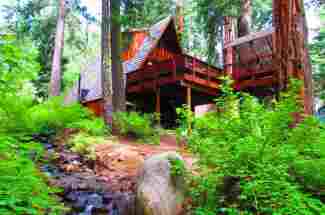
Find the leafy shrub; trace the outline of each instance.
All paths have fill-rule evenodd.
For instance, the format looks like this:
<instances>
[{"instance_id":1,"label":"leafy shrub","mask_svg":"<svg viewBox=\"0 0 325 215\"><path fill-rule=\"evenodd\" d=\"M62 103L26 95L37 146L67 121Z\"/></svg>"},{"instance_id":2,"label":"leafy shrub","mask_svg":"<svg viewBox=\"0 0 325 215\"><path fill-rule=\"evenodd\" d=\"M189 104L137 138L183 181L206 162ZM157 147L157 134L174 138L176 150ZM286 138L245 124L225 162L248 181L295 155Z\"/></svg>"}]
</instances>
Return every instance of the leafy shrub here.
<instances>
[{"instance_id":1,"label":"leafy shrub","mask_svg":"<svg viewBox=\"0 0 325 215\"><path fill-rule=\"evenodd\" d=\"M79 104L65 105L61 96L56 98L52 98L45 102L34 106L30 109L28 113L30 116L31 122L33 126L35 131L39 133L41 132L45 132L48 130L54 130L56 131L60 129L66 128L73 123L80 122L82 120L91 118L91 113L87 109L83 107Z\"/></svg>"},{"instance_id":2,"label":"leafy shrub","mask_svg":"<svg viewBox=\"0 0 325 215\"><path fill-rule=\"evenodd\" d=\"M158 131L154 128L153 123L154 125L154 116L150 114L146 114L142 115L136 112L119 112L121 113L116 113L113 117L114 121L119 129L120 133L123 135L132 135L141 140L145 142L150 143L156 144L159 143L159 135Z\"/></svg>"},{"instance_id":3,"label":"leafy shrub","mask_svg":"<svg viewBox=\"0 0 325 215\"><path fill-rule=\"evenodd\" d=\"M23 96L17 98L17 95L9 94L3 94L0 103L0 116L1 120L0 129L0 133L4 133L9 134L15 136L19 135L23 135L31 133L33 129L33 124L32 126L31 120L28 114L29 109L33 106L33 102L31 97Z\"/></svg>"},{"instance_id":4,"label":"leafy shrub","mask_svg":"<svg viewBox=\"0 0 325 215\"><path fill-rule=\"evenodd\" d=\"M64 214L65 209L56 197L57 189L50 187L47 183L46 177L38 170L37 165L40 161L43 149L41 145L33 142L31 137L35 134L43 133L48 133L65 128L70 124L78 122L87 119L92 120L92 115L79 105L64 106L61 98L56 98L40 104L36 104L36 100L32 93L26 92L26 89L31 86L31 82L36 76L39 66L36 60L37 54L34 48L26 44L20 44L14 41L4 41L0 37L0 117L1 121L0 126L0 214L9 215L24 214L28 215L57 214L59 215ZM95 132L99 132L99 125ZM91 133L96 129L89 129Z\"/></svg>"},{"instance_id":5,"label":"leafy shrub","mask_svg":"<svg viewBox=\"0 0 325 215\"><path fill-rule=\"evenodd\" d=\"M170 157L169 160L170 166L170 170L171 174L173 177L180 176L184 176L186 172L186 170L185 166L184 161L180 159L176 159L172 157Z\"/></svg>"},{"instance_id":6,"label":"leafy shrub","mask_svg":"<svg viewBox=\"0 0 325 215\"><path fill-rule=\"evenodd\" d=\"M294 163L292 167L294 176L295 176L300 183L302 183L305 189L310 190L320 195L325 196L325 159L323 158L324 159L306 160L299 160L295 162Z\"/></svg>"},{"instance_id":7,"label":"leafy shrub","mask_svg":"<svg viewBox=\"0 0 325 215\"><path fill-rule=\"evenodd\" d=\"M37 49L28 41L24 41L24 45L16 41L15 38L7 38L1 37L0 42L0 93L4 93L8 94L22 90L23 86L29 81L35 79L38 72L39 72L40 66L37 61L38 53Z\"/></svg>"},{"instance_id":8,"label":"leafy shrub","mask_svg":"<svg viewBox=\"0 0 325 215\"><path fill-rule=\"evenodd\" d=\"M9 215L23 214L30 215L55 214L60 215L66 210L54 195L58 190L54 188L50 188L45 182L45 178L38 170L34 163L39 159L42 151L42 147L35 143L22 143L17 141L16 139L0 135L0 210L0 214ZM30 160L32 156L34 159Z\"/></svg>"},{"instance_id":9,"label":"leafy shrub","mask_svg":"<svg viewBox=\"0 0 325 215\"><path fill-rule=\"evenodd\" d=\"M94 136L90 136L89 134L81 132L75 135L70 139L68 144L70 145L72 151L86 156L88 159L95 160L96 158L95 149L96 145L100 144L105 142L105 139L102 137Z\"/></svg>"},{"instance_id":10,"label":"leafy shrub","mask_svg":"<svg viewBox=\"0 0 325 215\"><path fill-rule=\"evenodd\" d=\"M319 124L315 119L308 117L296 127L292 128L294 122L293 113L300 111L297 104L299 84L292 83L292 89L287 93L282 95L281 101L273 104L272 108L265 106L249 95L234 93L231 88L226 86L221 97L217 99L216 104L221 111L207 114L201 118L195 119L192 134L189 138L189 145L192 151L199 156L200 176L190 176L191 189L189 193L193 198L193 214L216 214L220 213L233 214L321 214L325 213L325 205L301 189L300 183L291 175L289 171L295 162L307 159L311 160L323 157L321 150L324 146L324 133ZM228 177L239 179L230 185L223 180ZM313 170L318 172L323 169L315 161ZM241 104L234 109L233 104Z\"/></svg>"},{"instance_id":11,"label":"leafy shrub","mask_svg":"<svg viewBox=\"0 0 325 215\"><path fill-rule=\"evenodd\" d=\"M0 115L3 123L0 126L0 132L9 134L15 136L28 136L35 134L43 133L44 134L56 132L65 128L74 128L79 129L94 135L102 135L106 134L106 126L103 119L94 117L90 111L78 104L67 105L63 104L63 99L59 97L50 99L43 103L35 105L34 106L32 98L25 96L18 97L13 95L6 95L0 102Z\"/></svg>"},{"instance_id":12,"label":"leafy shrub","mask_svg":"<svg viewBox=\"0 0 325 215\"><path fill-rule=\"evenodd\" d=\"M75 128L85 132L91 135L98 136L102 136L108 133L105 122L104 121L102 118L93 118L91 119L83 119L79 121L71 123L66 126L69 128Z\"/></svg>"},{"instance_id":13,"label":"leafy shrub","mask_svg":"<svg viewBox=\"0 0 325 215\"><path fill-rule=\"evenodd\" d=\"M193 118L194 114L192 112L187 106L188 105L182 105L184 106L180 108L176 108L176 111L178 118L177 120L178 126L176 130L176 134L177 142L179 143L181 140L182 139L186 138L189 134L189 129L190 131L193 122Z\"/></svg>"}]
</instances>

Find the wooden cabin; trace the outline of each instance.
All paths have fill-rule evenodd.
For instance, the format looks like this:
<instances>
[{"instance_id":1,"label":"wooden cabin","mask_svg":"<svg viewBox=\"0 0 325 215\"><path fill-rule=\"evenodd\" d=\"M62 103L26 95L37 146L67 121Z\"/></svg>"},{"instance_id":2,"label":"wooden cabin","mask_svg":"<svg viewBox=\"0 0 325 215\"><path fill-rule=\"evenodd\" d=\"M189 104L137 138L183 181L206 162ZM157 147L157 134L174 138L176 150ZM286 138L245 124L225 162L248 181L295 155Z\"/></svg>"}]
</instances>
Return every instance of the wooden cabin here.
<instances>
[{"instance_id":1,"label":"wooden cabin","mask_svg":"<svg viewBox=\"0 0 325 215\"><path fill-rule=\"evenodd\" d=\"M313 114L312 84L311 71L307 51L306 39L307 35L301 2L293 0L274 0L273 13L273 27L267 30L250 34L239 38L235 38L234 19L226 16L224 28L224 68L219 68L208 64L194 57L188 55L182 50L175 25L175 19L170 16L147 29L135 29L124 33L124 49L122 55L126 84L126 93L127 101L135 105L140 112L160 113L162 126L169 127L175 125L176 115L176 108L186 104L193 110L197 106L213 103L213 99L219 94L220 77L227 75L233 79L235 90L248 92L258 97L276 96L282 91L286 89L290 78L301 79L304 85L301 90L300 97L306 114ZM100 69L100 58L98 58L81 74L78 82L66 97L67 101L79 101L92 110L99 116L103 116L102 83ZM281 7L285 4L289 7Z\"/></svg>"},{"instance_id":2,"label":"wooden cabin","mask_svg":"<svg viewBox=\"0 0 325 215\"><path fill-rule=\"evenodd\" d=\"M186 104L194 110L194 106L213 103L213 99L218 95L219 82L218 77L224 74L222 69L208 64L194 57L185 54L182 49L176 32L175 21L174 17L168 17L148 29L134 29L124 34L124 49L122 54L123 66L126 82L126 96L128 102L135 105L138 111L151 113L155 112L160 113L162 125L168 127L175 125L176 115L176 108ZM82 73L78 82L70 92L66 98L67 101L74 101L78 100L95 112L99 116L103 115L103 109L100 66L100 58L98 58Z\"/></svg>"}]
</instances>

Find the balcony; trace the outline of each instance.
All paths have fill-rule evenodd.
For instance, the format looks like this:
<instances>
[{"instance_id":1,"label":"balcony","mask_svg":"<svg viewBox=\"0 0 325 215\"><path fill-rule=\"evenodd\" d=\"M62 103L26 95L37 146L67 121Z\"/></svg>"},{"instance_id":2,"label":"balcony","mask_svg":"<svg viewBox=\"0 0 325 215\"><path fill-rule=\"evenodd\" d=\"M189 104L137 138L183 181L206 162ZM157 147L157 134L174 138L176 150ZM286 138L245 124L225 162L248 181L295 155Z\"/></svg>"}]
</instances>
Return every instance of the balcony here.
<instances>
[{"instance_id":1,"label":"balcony","mask_svg":"<svg viewBox=\"0 0 325 215\"><path fill-rule=\"evenodd\" d=\"M157 63L148 63L141 69L128 74L127 75L127 93L134 93L146 91L153 91L161 86L171 84L176 84L180 83L188 85L195 87L204 91L209 90L212 94L216 94L220 84L218 78L220 76L223 74L221 69L211 66L193 57L186 55L176 55L170 60L165 61Z\"/></svg>"}]
</instances>

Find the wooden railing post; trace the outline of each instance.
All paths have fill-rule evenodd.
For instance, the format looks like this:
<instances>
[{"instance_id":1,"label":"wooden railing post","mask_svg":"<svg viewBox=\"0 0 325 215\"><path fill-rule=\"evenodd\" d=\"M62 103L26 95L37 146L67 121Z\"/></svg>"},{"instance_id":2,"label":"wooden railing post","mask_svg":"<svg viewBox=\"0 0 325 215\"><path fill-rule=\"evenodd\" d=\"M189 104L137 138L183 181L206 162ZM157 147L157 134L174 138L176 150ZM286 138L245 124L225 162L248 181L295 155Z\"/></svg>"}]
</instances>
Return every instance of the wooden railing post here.
<instances>
[{"instance_id":1,"label":"wooden railing post","mask_svg":"<svg viewBox=\"0 0 325 215\"><path fill-rule=\"evenodd\" d=\"M176 80L177 66L175 60L175 58L172 59L173 69L173 79Z\"/></svg>"},{"instance_id":2,"label":"wooden railing post","mask_svg":"<svg viewBox=\"0 0 325 215\"><path fill-rule=\"evenodd\" d=\"M210 75L210 70L208 65L207 67L207 71L208 81L208 85L210 85L211 78Z\"/></svg>"},{"instance_id":3,"label":"wooden railing post","mask_svg":"<svg viewBox=\"0 0 325 215\"><path fill-rule=\"evenodd\" d=\"M187 86L187 100L188 116L188 123L187 121L188 125L188 135L191 135L192 133L192 112L191 114L192 110L192 95L190 94L192 94L191 90L192 92L191 86Z\"/></svg>"},{"instance_id":4,"label":"wooden railing post","mask_svg":"<svg viewBox=\"0 0 325 215\"><path fill-rule=\"evenodd\" d=\"M157 119L155 120L157 120L157 124L160 125L161 123L161 102L160 104L161 100L160 92L160 88L159 86L156 90L156 104L155 111L157 115L156 114Z\"/></svg>"}]
</instances>

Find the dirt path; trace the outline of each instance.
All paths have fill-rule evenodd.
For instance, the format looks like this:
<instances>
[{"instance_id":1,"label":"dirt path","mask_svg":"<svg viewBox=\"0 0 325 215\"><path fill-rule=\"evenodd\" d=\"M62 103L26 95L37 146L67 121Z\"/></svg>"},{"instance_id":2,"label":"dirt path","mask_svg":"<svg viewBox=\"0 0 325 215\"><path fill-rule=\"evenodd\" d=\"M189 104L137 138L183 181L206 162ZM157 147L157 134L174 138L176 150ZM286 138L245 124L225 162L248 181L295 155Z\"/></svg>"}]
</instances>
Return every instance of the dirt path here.
<instances>
[{"instance_id":1,"label":"dirt path","mask_svg":"<svg viewBox=\"0 0 325 215\"><path fill-rule=\"evenodd\" d=\"M187 167L191 168L195 161L184 145L180 145L178 144L174 135L165 135L161 137L161 141L159 145L153 145L136 142L134 139L121 137L116 142L109 141L106 143L98 145L96 149L96 155L97 159L95 168L96 174L111 184L112 187L121 192L135 192L137 174L142 166L144 160L153 155L171 151L179 153L184 160Z\"/></svg>"}]
</instances>

